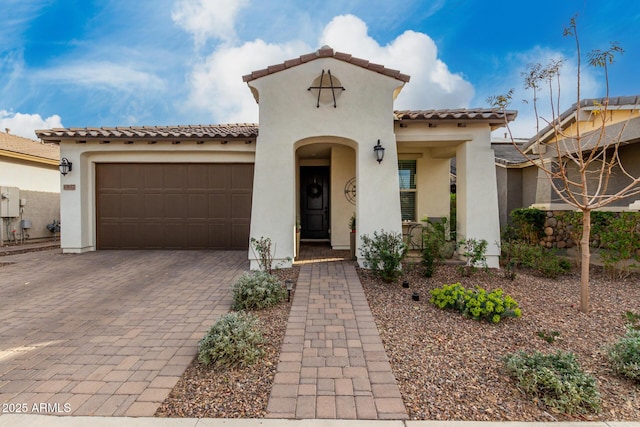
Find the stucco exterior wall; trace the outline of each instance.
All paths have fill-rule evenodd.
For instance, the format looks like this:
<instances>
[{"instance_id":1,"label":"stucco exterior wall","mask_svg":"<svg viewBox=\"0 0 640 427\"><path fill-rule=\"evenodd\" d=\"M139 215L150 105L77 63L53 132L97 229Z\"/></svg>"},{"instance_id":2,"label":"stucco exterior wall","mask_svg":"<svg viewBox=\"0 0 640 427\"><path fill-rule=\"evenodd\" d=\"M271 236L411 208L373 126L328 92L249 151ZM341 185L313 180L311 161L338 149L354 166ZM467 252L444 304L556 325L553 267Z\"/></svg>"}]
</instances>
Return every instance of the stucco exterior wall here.
<instances>
[{"instance_id":1,"label":"stucco exterior wall","mask_svg":"<svg viewBox=\"0 0 640 427\"><path fill-rule=\"evenodd\" d=\"M59 193L60 189L60 175L57 166L42 164L16 159L0 158L0 186L17 187L23 190L39 191L44 192Z\"/></svg>"},{"instance_id":2,"label":"stucco exterior wall","mask_svg":"<svg viewBox=\"0 0 640 427\"><path fill-rule=\"evenodd\" d=\"M307 144L332 142L346 145L355 151L357 198L356 213L358 220L358 236L380 230L401 233L395 136L393 130L393 93L403 82L333 58L322 58L253 80L249 84L259 96L259 116L260 130L256 147L256 160L253 197L254 212L258 208L262 214L252 216L251 237L269 236L277 245L276 261L283 266L290 266L294 251L294 234L296 214L295 149ZM323 70L329 70L347 90L338 92L337 105L323 103L316 108L316 95L308 89ZM379 164L375 161L373 147L379 139L386 150L384 161ZM257 267L253 254L249 253L253 269Z\"/></svg>"},{"instance_id":3,"label":"stucco exterior wall","mask_svg":"<svg viewBox=\"0 0 640 427\"><path fill-rule=\"evenodd\" d=\"M226 146L214 141L199 145L194 142L183 142L179 145L168 142L159 142L155 144L149 144L145 141L127 145L122 142L112 142L108 144L101 144L96 141L78 144L73 141L61 141L61 157L67 157L73 164L73 171L61 178L60 208L61 226L64 230L61 234L61 246L64 253L76 253L95 250L96 246L95 163L254 163L255 144L246 144L242 142L229 142Z\"/></svg>"},{"instance_id":4,"label":"stucco exterior wall","mask_svg":"<svg viewBox=\"0 0 640 427\"><path fill-rule=\"evenodd\" d=\"M349 249L350 245L350 238L349 221L351 217L355 212L356 206L350 203L345 196L344 189L345 185L351 178L355 177L355 150L346 146L334 146L331 150L331 186L332 190L331 195L331 245L334 250L345 249Z\"/></svg>"}]
</instances>

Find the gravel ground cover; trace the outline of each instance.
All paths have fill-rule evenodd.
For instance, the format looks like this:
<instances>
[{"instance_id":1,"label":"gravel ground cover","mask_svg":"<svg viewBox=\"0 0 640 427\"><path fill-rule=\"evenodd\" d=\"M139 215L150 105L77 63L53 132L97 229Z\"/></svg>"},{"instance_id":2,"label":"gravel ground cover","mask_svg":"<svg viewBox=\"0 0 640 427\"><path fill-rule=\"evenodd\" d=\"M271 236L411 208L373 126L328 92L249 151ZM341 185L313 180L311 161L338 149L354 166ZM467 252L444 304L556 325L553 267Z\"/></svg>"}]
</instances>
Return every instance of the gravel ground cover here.
<instances>
[{"instance_id":1,"label":"gravel ground cover","mask_svg":"<svg viewBox=\"0 0 640 427\"><path fill-rule=\"evenodd\" d=\"M261 330L265 339L265 357L250 367L221 370L202 365L196 358L187 369L170 394L154 415L161 417L177 417L248 418L261 418L265 416L269 397L290 310L291 304L286 301L272 308L251 312L259 318ZM289 279L297 280L299 267L274 271L282 280Z\"/></svg>"},{"instance_id":2,"label":"gravel ground cover","mask_svg":"<svg viewBox=\"0 0 640 427\"><path fill-rule=\"evenodd\" d=\"M626 331L622 315L626 310L640 313L640 277L636 275L624 281L613 281L598 271L593 274L591 288L592 311L585 315L577 309L579 276L573 275L550 280L520 271L513 282L504 278L500 272L478 273L471 277L462 277L453 266L440 266L432 278L424 278L420 265L408 266L398 283L386 284L365 270L359 270L360 277L408 411L412 419L448 420L511 420L515 421L592 420L640 420L640 385L616 376L611 370L604 355L603 346L614 341ZM596 378L602 398L602 410L599 414L577 417L554 413L538 406L535 401L521 393L514 382L503 372L501 357L520 350L554 352L560 349L575 352L582 368ZM488 290L501 288L518 301L523 313L520 319L509 318L495 325L463 318L458 312L441 310L429 302L430 289L457 282L468 288L480 286ZM547 342L537 334L551 335L553 331L560 333L553 343ZM412 292L419 292L420 299L417 303L411 299ZM410 281L410 289L401 288L402 279Z\"/></svg>"}]
</instances>

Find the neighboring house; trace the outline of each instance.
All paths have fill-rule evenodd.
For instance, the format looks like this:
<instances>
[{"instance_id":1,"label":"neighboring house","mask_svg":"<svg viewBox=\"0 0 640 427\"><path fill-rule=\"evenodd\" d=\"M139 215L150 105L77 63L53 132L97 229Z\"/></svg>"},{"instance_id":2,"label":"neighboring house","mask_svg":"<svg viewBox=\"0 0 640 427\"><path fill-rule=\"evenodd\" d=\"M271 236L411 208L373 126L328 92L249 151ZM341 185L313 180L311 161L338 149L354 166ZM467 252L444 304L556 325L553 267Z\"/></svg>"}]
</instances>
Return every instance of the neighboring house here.
<instances>
[{"instance_id":1,"label":"neighboring house","mask_svg":"<svg viewBox=\"0 0 640 427\"><path fill-rule=\"evenodd\" d=\"M610 97L606 116L600 113L604 99L585 99L580 102L580 115L578 116L576 103L557 118L558 129L567 136L559 141L559 145L563 151L573 150L576 132L580 130L583 152L587 153L600 141L600 145L620 141L619 162L629 174L636 177L640 176L640 96ZM571 210L575 208L563 202L553 189L545 173L524 157L513 145L510 141L494 141L492 145L496 154L496 163L499 193L501 226L505 226L508 213L515 208L524 207L535 207L545 210ZM549 124L536 135L528 140L516 140L523 150L536 162L540 158L554 158L556 133ZM615 201L602 209L613 211L640 210L640 196L636 195ZM614 194L632 181L623 175L619 168L614 169L608 184L607 194ZM567 164L571 176L577 172L575 166L570 160ZM601 135L600 127L604 118L606 126L604 136ZM596 177L598 173L594 171L591 176Z\"/></svg>"},{"instance_id":2,"label":"neighboring house","mask_svg":"<svg viewBox=\"0 0 640 427\"><path fill-rule=\"evenodd\" d=\"M56 144L44 143L10 134L9 130L0 133L0 242L4 243L25 240L33 240L53 237L53 234L45 226L60 218L59 204L60 186L60 175L58 168L60 147Z\"/></svg>"},{"instance_id":3,"label":"neighboring house","mask_svg":"<svg viewBox=\"0 0 640 427\"><path fill-rule=\"evenodd\" d=\"M288 267L295 256L295 230L300 223L302 239L327 240L335 250L349 248L349 218L356 213L358 240L379 230L402 233L402 222L449 215L450 159L457 159L457 236L488 240L488 263L497 267L499 231L494 155L490 144L490 132L515 118L516 112L485 109L393 111L393 100L410 78L400 72L324 47L316 52L243 76L260 107L260 128L252 124L202 126L59 129L36 131L41 140L60 144L62 155L73 164L73 171L62 178L61 210L63 227L62 246L66 253L115 248L198 248L247 249L249 238L269 237L274 244L276 262ZM256 254L249 250L252 268L256 268Z\"/></svg>"}]
</instances>

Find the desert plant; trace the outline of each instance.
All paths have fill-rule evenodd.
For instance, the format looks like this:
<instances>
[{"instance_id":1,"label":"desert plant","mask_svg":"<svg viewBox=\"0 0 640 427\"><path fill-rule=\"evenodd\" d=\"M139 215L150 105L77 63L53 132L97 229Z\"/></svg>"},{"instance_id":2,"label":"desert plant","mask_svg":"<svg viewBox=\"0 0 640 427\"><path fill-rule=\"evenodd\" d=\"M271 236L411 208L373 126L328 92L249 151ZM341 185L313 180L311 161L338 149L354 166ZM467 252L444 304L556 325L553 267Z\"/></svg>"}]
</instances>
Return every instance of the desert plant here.
<instances>
[{"instance_id":1,"label":"desert plant","mask_svg":"<svg viewBox=\"0 0 640 427\"><path fill-rule=\"evenodd\" d=\"M382 230L380 233L374 231L372 238L367 235L362 235L362 246L360 250L362 256L364 260L364 266L371 269L374 274L380 277L387 282L392 282L400 276L401 272L401 262L406 255L407 247L400 234Z\"/></svg>"},{"instance_id":2,"label":"desert plant","mask_svg":"<svg viewBox=\"0 0 640 427\"><path fill-rule=\"evenodd\" d=\"M511 211L510 215L512 222L514 232L516 240L522 240L530 244L538 244L540 237L543 233L546 215L545 211L535 208L520 208Z\"/></svg>"},{"instance_id":3,"label":"desert plant","mask_svg":"<svg viewBox=\"0 0 640 427\"><path fill-rule=\"evenodd\" d=\"M232 286L232 290L233 300L232 309L237 310L242 310L261 309L273 306L282 301L286 297L286 292L281 281L276 277L265 272L260 271L252 273L244 273Z\"/></svg>"},{"instance_id":4,"label":"desert plant","mask_svg":"<svg viewBox=\"0 0 640 427\"><path fill-rule=\"evenodd\" d=\"M488 271L488 266L486 260L486 251L489 243L484 239L478 240L474 238L467 238L469 239L459 241L459 245L463 250L462 255L466 258L467 262L462 270L463 276L469 276L477 271L478 266L482 267L485 271Z\"/></svg>"},{"instance_id":5,"label":"desert plant","mask_svg":"<svg viewBox=\"0 0 640 427\"><path fill-rule=\"evenodd\" d=\"M422 242L423 240L421 256L422 260L421 263L424 268L424 273L425 277L431 277L435 271L437 265L444 257L443 253L445 249L446 240L445 236L446 232L445 223L436 223L434 224L426 222L422 229Z\"/></svg>"},{"instance_id":6,"label":"desert plant","mask_svg":"<svg viewBox=\"0 0 640 427\"><path fill-rule=\"evenodd\" d=\"M472 318L476 320L487 320L493 323L498 323L505 317L521 317L521 311L518 307L518 304L511 296L505 295L501 289L496 289L490 292L480 287L470 290L466 289L459 283L455 283L431 290L431 303L442 309L453 309L459 311L463 316Z\"/></svg>"},{"instance_id":7,"label":"desert plant","mask_svg":"<svg viewBox=\"0 0 640 427\"><path fill-rule=\"evenodd\" d=\"M245 366L253 364L264 355L264 351L260 346L264 340L262 335L257 326L257 320L254 316L241 312L231 312L219 319L209 330L198 346L198 360L205 365L212 364L217 367L224 367Z\"/></svg>"},{"instance_id":8,"label":"desert plant","mask_svg":"<svg viewBox=\"0 0 640 427\"><path fill-rule=\"evenodd\" d=\"M536 270L546 277L555 278L570 271L571 269L571 262L558 256L552 251L546 249L538 245L530 245L521 241L504 241L500 246L502 264L506 266L528 268Z\"/></svg>"},{"instance_id":9,"label":"desert plant","mask_svg":"<svg viewBox=\"0 0 640 427\"><path fill-rule=\"evenodd\" d=\"M626 311L622 316L626 323L627 327L632 328L630 329L640 330L640 314L636 313L632 311Z\"/></svg>"},{"instance_id":10,"label":"desert plant","mask_svg":"<svg viewBox=\"0 0 640 427\"><path fill-rule=\"evenodd\" d=\"M252 237L250 240L251 248L254 253L256 257L260 270L269 274L272 272L274 252L273 254L272 250L272 243L270 238L266 237L261 237L258 239Z\"/></svg>"},{"instance_id":11,"label":"desert plant","mask_svg":"<svg viewBox=\"0 0 640 427\"><path fill-rule=\"evenodd\" d=\"M537 332L537 336L544 340L545 341L550 344L552 344L555 342L556 338L560 336L560 332L555 330L550 331L542 330Z\"/></svg>"},{"instance_id":12,"label":"desert plant","mask_svg":"<svg viewBox=\"0 0 640 427\"><path fill-rule=\"evenodd\" d=\"M518 381L518 387L523 391L533 397L537 403L542 404L556 411L571 414L576 414L599 411L601 400L595 379L582 370L573 353L559 351L554 354L546 355L536 351L532 353L520 352L508 355L504 359L505 367L508 374Z\"/></svg>"},{"instance_id":13,"label":"desert plant","mask_svg":"<svg viewBox=\"0 0 640 427\"><path fill-rule=\"evenodd\" d=\"M640 330L628 328L626 334L607 348L607 355L612 368L619 374L632 380L640 383Z\"/></svg>"},{"instance_id":14,"label":"desert plant","mask_svg":"<svg viewBox=\"0 0 640 427\"><path fill-rule=\"evenodd\" d=\"M632 260L640 261L637 250L640 246L640 214L635 212L621 212L618 216L608 218L606 226L601 229L599 235L600 243L603 248L600 253L601 258L608 273L615 278L627 278L631 273L632 264L627 261Z\"/></svg>"}]
</instances>

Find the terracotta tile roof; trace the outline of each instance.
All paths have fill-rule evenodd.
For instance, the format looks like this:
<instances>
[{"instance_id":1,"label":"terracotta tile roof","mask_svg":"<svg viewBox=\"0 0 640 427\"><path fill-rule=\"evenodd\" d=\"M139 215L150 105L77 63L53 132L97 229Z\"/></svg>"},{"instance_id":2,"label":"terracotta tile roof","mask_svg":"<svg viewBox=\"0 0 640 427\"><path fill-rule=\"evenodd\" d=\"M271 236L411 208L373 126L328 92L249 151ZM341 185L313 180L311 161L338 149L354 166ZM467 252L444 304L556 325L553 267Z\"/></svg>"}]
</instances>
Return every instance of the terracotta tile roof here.
<instances>
[{"instance_id":1,"label":"terracotta tile roof","mask_svg":"<svg viewBox=\"0 0 640 427\"><path fill-rule=\"evenodd\" d=\"M428 110L402 110L393 112L397 120L460 120L489 121L493 122L498 121L504 124L505 117L510 121L514 120L517 115L517 111L513 110L502 111L501 109L491 109L474 108L470 109L450 109Z\"/></svg>"},{"instance_id":2,"label":"terracotta tile roof","mask_svg":"<svg viewBox=\"0 0 640 427\"><path fill-rule=\"evenodd\" d=\"M0 132L0 151L3 151L45 159L58 161L60 157L60 147L54 144L43 143L26 138L10 134L4 132Z\"/></svg>"},{"instance_id":3,"label":"terracotta tile roof","mask_svg":"<svg viewBox=\"0 0 640 427\"><path fill-rule=\"evenodd\" d=\"M37 130L36 135L44 141L57 142L64 138L114 138L118 139L141 138L172 139L192 139L247 138L256 138L258 133L258 124L239 124L199 125L161 126L117 127L83 128L58 128L46 130Z\"/></svg>"},{"instance_id":4,"label":"terracotta tile roof","mask_svg":"<svg viewBox=\"0 0 640 427\"><path fill-rule=\"evenodd\" d=\"M387 68L379 64L371 63L367 60L354 57L348 53L336 52L329 46L323 46L315 52L303 55L298 58L291 59L279 64L273 65L261 70L254 71L250 74L246 75L242 77L244 82L249 82L256 79L321 58L333 58L385 75L389 76L406 83L410 81L410 76L403 74L397 70Z\"/></svg>"}]
</instances>

